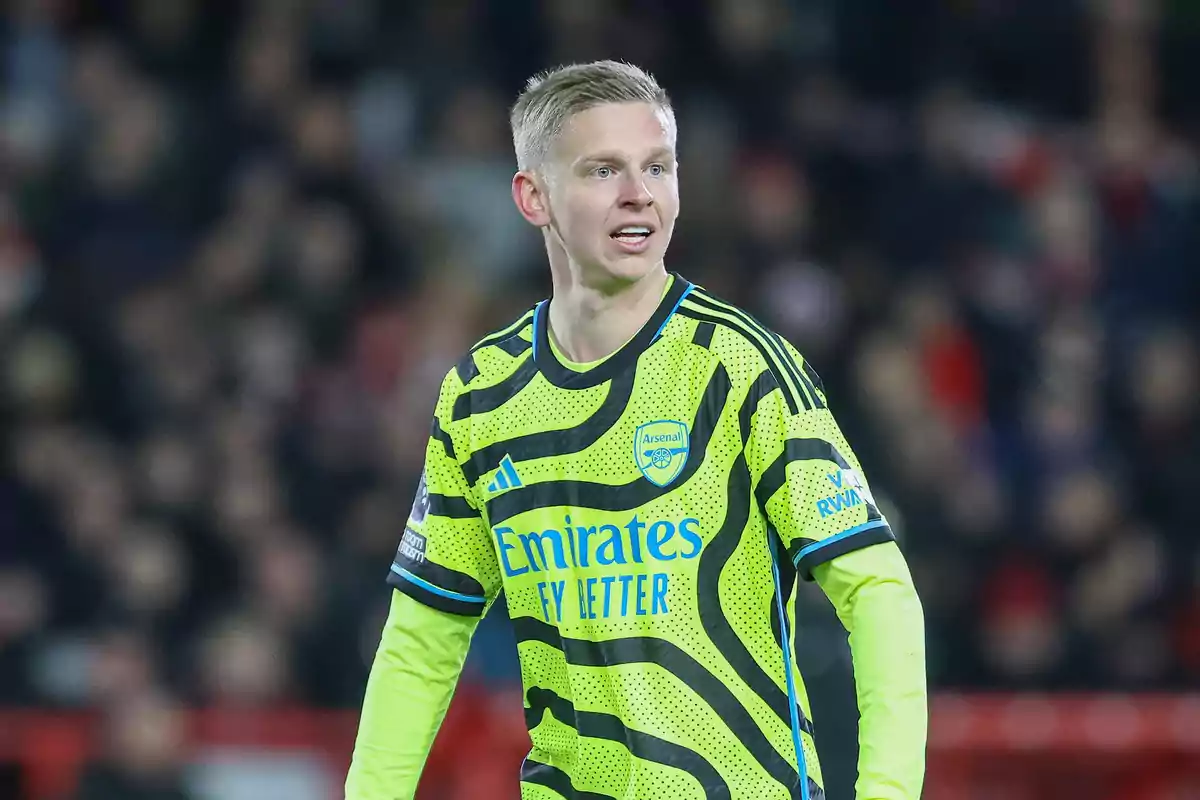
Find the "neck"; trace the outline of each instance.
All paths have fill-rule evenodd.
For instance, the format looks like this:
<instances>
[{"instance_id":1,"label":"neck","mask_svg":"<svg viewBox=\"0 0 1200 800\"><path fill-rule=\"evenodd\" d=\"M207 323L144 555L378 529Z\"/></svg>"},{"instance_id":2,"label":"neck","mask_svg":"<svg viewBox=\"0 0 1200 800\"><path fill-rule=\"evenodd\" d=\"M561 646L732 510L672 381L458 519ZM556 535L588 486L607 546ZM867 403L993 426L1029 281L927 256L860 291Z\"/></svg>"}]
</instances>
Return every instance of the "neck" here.
<instances>
[{"instance_id":1,"label":"neck","mask_svg":"<svg viewBox=\"0 0 1200 800\"><path fill-rule=\"evenodd\" d=\"M549 309L549 332L560 350L572 361L584 363L602 359L612 354L637 333L653 315L660 302L662 293L669 277L662 263L636 281L596 287L578 279L578 273L568 276L556 271L553 277L553 294Z\"/></svg>"}]
</instances>

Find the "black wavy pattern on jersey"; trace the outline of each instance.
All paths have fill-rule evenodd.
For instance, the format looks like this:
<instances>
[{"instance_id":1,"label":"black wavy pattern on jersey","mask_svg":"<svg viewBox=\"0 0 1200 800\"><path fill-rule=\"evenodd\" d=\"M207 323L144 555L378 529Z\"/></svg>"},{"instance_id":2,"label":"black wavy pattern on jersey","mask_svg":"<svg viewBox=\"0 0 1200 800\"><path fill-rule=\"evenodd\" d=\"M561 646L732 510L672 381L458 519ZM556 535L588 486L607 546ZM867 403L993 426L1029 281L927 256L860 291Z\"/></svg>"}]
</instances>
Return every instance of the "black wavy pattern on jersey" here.
<instances>
[{"instance_id":1,"label":"black wavy pattern on jersey","mask_svg":"<svg viewBox=\"0 0 1200 800\"><path fill-rule=\"evenodd\" d=\"M526 358L506 379L494 385L461 393L455 400L452 413L452 422L474 415L493 411L504 405L529 384L537 373L537 368L531 358Z\"/></svg>"},{"instance_id":2,"label":"black wavy pattern on jersey","mask_svg":"<svg viewBox=\"0 0 1200 800\"><path fill-rule=\"evenodd\" d=\"M762 474L755 492L760 508L765 512L767 503L784 484L786 480L786 467L794 461L825 460L837 464L840 469L851 469L850 464L831 443L821 439L809 438L793 438L785 440L783 451Z\"/></svg>"},{"instance_id":3,"label":"black wavy pattern on jersey","mask_svg":"<svg viewBox=\"0 0 1200 800\"><path fill-rule=\"evenodd\" d=\"M778 361L778 357L768 343L769 337L757 334L739 320L715 315L733 313L723 309L714 309L709 305L695 304L690 296L681 306L678 313L690 318L715 324L735 332L758 351L770 369L776 372L780 384L788 389L783 393L790 412L795 416L801 408L810 409L811 404L800 387L799 382L794 385L786 379L787 371Z\"/></svg>"},{"instance_id":4,"label":"black wavy pattern on jersey","mask_svg":"<svg viewBox=\"0 0 1200 800\"><path fill-rule=\"evenodd\" d=\"M729 787L716 769L698 753L682 746L649 734L628 728L618 716L597 712L576 710L570 701L547 689L530 687L526 695L529 706L526 710L527 723L532 719L535 723L531 728L541 721L544 711L548 710L561 722L575 728L581 736L623 743L632 755L643 760L666 765L687 773L697 780L709 800L731 797Z\"/></svg>"},{"instance_id":5,"label":"black wavy pattern on jersey","mask_svg":"<svg viewBox=\"0 0 1200 800\"><path fill-rule=\"evenodd\" d=\"M523 338L517 332L507 338L495 343L494 346L510 355L515 357L520 355L532 347L532 342Z\"/></svg>"},{"instance_id":6,"label":"black wavy pattern on jersey","mask_svg":"<svg viewBox=\"0 0 1200 800\"><path fill-rule=\"evenodd\" d=\"M469 352L473 353L485 347L507 339L512 336L517 335L532 324L535 308L529 308L520 318L509 325L491 332L475 343Z\"/></svg>"},{"instance_id":7,"label":"black wavy pattern on jersey","mask_svg":"<svg viewBox=\"0 0 1200 800\"><path fill-rule=\"evenodd\" d=\"M748 444L752 419L759 403L773 391L780 388L777 377L771 369L765 369L755 380L750 387L739 411L739 424L743 447Z\"/></svg>"},{"instance_id":8,"label":"black wavy pattern on jersey","mask_svg":"<svg viewBox=\"0 0 1200 800\"><path fill-rule=\"evenodd\" d=\"M467 519L479 517L479 512L474 509L465 498L429 493L429 514L454 519Z\"/></svg>"},{"instance_id":9,"label":"black wavy pattern on jersey","mask_svg":"<svg viewBox=\"0 0 1200 800\"><path fill-rule=\"evenodd\" d=\"M689 318L734 330L744 337L746 341L758 350L763 359L769 365L769 369L773 374L773 361L765 345L755 338L750 336L744 331L734 328L730 320L719 317L713 316L695 307L690 307L686 301L679 309L677 313ZM786 390L783 395L790 411L794 415L799 412L800 406L795 393ZM778 385L778 377L775 381Z\"/></svg>"},{"instance_id":10,"label":"black wavy pattern on jersey","mask_svg":"<svg viewBox=\"0 0 1200 800\"><path fill-rule=\"evenodd\" d=\"M739 411L739 422L743 448L749 443L752 418L760 402L773 391L780 388L773 370L765 369L752 384ZM777 645L782 649L782 626L775 592L773 591L771 601L771 628ZM791 581L783 581L780 586L791 586Z\"/></svg>"},{"instance_id":11,"label":"black wavy pattern on jersey","mask_svg":"<svg viewBox=\"0 0 1200 800\"><path fill-rule=\"evenodd\" d=\"M718 363L707 385L691 426L690 447L685 466L676 481L662 488L640 476L631 482L621 485L569 480L534 483L506 492L487 501L489 520L495 526L519 514L535 509L560 506L583 507L600 511L621 511L635 509L686 484L702 464L711 437L728 398L731 384L724 366Z\"/></svg>"},{"instance_id":12,"label":"black wavy pattern on jersey","mask_svg":"<svg viewBox=\"0 0 1200 800\"><path fill-rule=\"evenodd\" d=\"M696 329L693 336L693 343L706 349L710 348L713 336L715 332L715 324L711 322L698 322Z\"/></svg>"},{"instance_id":13,"label":"black wavy pattern on jersey","mask_svg":"<svg viewBox=\"0 0 1200 800\"><path fill-rule=\"evenodd\" d=\"M690 299L696 304L715 312L733 316L756 338L761 337L778 360L767 364L777 364L792 380L796 388L801 403L807 409L812 408L812 403L803 390L809 386L806 377L802 375L796 360L789 351L778 333L768 328L746 311L703 290L692 292Z\"/></svg>"},{"instance_id":14,"label":"black wavy pattern on jersey","mask_svg":"<svg viewBox=\"0 0 1200 800\"><path fill-rule=\"evenodd\" d=\"M702 626L716 648L747 686L765 701L787 728L791 730L791 710L787 693L776 684L756 660L731 625L720 602L719 583L721 574L740 542L749 519L751 499L750 480L744 455L740 452L731 469L728 481L726 517L719 531L705 547L700 558L697 581L697 607ZM812 735L813 729L802 709L797 706L801 729Z\"/></svg>"},{"instance_id":15,"label":"black wavy pattern on jersey","mask_svg":"<svg viewBox=\"0 0 1200 800\"><path fill-rule=\"evenodd\" d=\"M455 370L461 384L465 387L480 374L479 368L475 361L473 351L463 356L455 366Z\"/></svg>"},{"instance_id":16,"label":"black wavy pattern on jersey","mask_svg":"<svg viewBox=\"0 0 1200 800\"><path fill-rule=\"evenodd\" d=\"M580 452L594 445L621 417L628 405L633 393L636 374L634 370L626 370L615 378L609 385L607 394L602 404L589 418L572 428L538 431L491 444L472 453L462 468L469 485L474 485L478 478L496 468L507 453L515 463L532 459L565 455Z\"/></svg>"},{"instance_id":17,"label":"black wavy pattern on jersey","mask_svg":"<svg viewBox=\"0 0 1200 800\"><path fill-rule=\"evenodd\" d=\"M455 367L463 387L480 374L474 355L479 350L489 346L493 346L515 357L520 355L532 347L532 342L521 337L520 332L528 325L524 325L518 329L495 341L489 340L484 343L473 348Z\"/></svg>"},{"instance_id":18,"label":"black wavy pattern on jersey","mask_svg":"<svg viewBox=\"0 0 1200 800\"><path fill-rule=\"evenodd\" d=\"M694 658L672 642L654 637L626 637L596 642L562 636L556 627L533 617L523 616L512 619L517 642L538 641L562 651L569 665L607 667L621 664L654 663L669 672L712 708L751 755L774 780L795 791L799 780L797 770L777 752L753 718L728 687Z\"/></svg>"},{"instance_id":19,"label":"black wavy pattern on jersey","mask_svg":"<svg viewBox=\"0 0 1200 800\"><path fill-rule=\"evenodd\" d=\"M526 758L521 767L520 774L521 782L538 785L551 790L567 800L617 800L612 796L594 792L577 790L574 786L569 775L558 768Z\"/></svg>"},{"instance_id":20,"label":"black wavy pattern on jersey","mask_svg":"<svg viewBox=\"0 0 1200 800\"><path fill-rule=\"evenodd\" d=\"M455 449L451 437L441 426L440 422L436 416L432 420L431 438L441 442L448 457L453 460L456 460Z\"/></svg>"}]
</instances>

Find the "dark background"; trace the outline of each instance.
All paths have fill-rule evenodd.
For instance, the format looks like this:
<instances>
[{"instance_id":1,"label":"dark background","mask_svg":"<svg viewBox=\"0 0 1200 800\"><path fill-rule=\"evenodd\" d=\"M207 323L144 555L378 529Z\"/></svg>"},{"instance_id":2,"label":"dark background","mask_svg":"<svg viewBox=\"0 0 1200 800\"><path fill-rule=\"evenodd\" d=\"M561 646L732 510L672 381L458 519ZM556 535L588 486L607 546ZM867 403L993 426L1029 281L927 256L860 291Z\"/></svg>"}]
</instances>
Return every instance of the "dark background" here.
<instances>
[{"instance_id":1,"label":"dark background","mask_svg":"<svg viewBox=\"0 0 1200 800\"><path fill-rule=\"evenodd\" d=\"M1200 305L1200 7L1187 1L963 0L650 0L639 2L500 0L251 2L14 0L0 16L0 464L0 707L118 710L113 764L91 770L82 797L137 797L139 744L120 730L169 730L169 708L357 708L389 597L384 578L411 502L438 381L469 344L547 294L548 274L538 237L511 207L507 108L530 73L565 62L617 56L651 69L671 93L680 122L682 212L667 266L752 311L790 338L813 363L909 558L928 615L930 679L935 690L1173 691L1200 681L1200 441L1197 340ZM823 597L809 592L801 662L811 691L831 799L852 796L855 712L845 636ZM500 608L482 624L464 684L486 697L520 680Z\"/></svg>"}]
</instances>

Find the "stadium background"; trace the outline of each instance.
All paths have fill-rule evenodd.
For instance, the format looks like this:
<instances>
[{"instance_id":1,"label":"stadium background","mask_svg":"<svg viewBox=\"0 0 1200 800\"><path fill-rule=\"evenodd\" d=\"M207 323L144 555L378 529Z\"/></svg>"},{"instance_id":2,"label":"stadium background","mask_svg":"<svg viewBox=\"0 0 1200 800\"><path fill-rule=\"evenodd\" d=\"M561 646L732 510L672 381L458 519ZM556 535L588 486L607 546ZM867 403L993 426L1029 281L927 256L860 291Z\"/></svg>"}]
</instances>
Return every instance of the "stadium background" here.
<instances>
[{"instance_id":1,"label":"stadium background","mask_svg":"<svg viewBox=\"0 0 1200 800\"><path fill-rule=\"evenodd\" d=\"M411 500L438 379L469 343L545 294L548 280L537 237L512 210L506 107L531 72L566 61L619 56L651 68L671 91L680 117L683 213L668 264L777 326L813 361L906 549L927 611L933 715L926 797L1161 800L1200 796L1200 650L1200 416L1197 339L1200 310L1200 4L1184 0L645 0L264 1L236 4L178 0L12 0L0 18L0 398L0 798L101 800L338 798L365 678L387 604L384 578ZM515 769L526 746L512 643L500 609L484 622L424 785L424 800L515 797ZM850 798L855 754L853 689L844 634L821 595L809 589L801 663L810 684L831 799Z\"/></svg>"}]
</instances>

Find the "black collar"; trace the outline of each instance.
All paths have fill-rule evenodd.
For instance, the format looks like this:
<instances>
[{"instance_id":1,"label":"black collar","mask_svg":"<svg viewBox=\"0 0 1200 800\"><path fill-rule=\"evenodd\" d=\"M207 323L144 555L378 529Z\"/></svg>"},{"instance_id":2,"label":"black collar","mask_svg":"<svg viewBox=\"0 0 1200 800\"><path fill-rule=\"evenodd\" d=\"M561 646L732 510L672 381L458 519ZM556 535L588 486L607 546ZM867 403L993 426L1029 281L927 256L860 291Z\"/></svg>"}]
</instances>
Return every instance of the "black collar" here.
<instances>
[{"instance_id":1,"label":"black collar","mask_svg":"<svg viewBox=\"0 0 1200 800\"><path fill-rule=\"evenodd\" d=\"M543 375L554 385L561 388L588 388L605 382L636 361L640 354L656 340L683 299L692 290L692 284L677 274L671 273L674 279L655 312L634 337L602 363L589 370L578 371L562 364L556 356L549 340L549 301L545 300L538 304L534 317L533 357L536 365Z\"/></svg>"}]
</instances>

